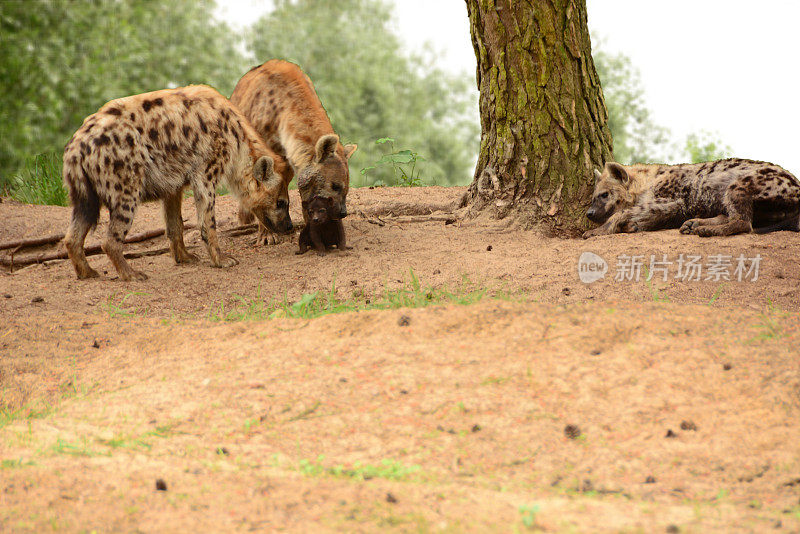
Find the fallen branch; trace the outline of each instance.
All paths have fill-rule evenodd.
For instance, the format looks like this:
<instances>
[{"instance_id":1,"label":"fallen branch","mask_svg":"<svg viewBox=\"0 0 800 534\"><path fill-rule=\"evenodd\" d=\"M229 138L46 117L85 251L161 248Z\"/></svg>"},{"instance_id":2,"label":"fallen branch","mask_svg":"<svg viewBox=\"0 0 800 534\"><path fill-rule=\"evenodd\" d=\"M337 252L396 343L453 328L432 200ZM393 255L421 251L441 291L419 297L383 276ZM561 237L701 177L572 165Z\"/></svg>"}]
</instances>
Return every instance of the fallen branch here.
<instances>
[{"instance_id":1,"label":"fallen branch","mask_svg":"<svg viewBox=\"0 0 800 534\"><path fill-rule=\"evenodd\" d=\"M11 249L29 248L39 246L58 243L60 241L64 238L64 234L53 235L44 237L29 239L23 239L4 243L0 243L0 250Z\"/></svg>"},{"instance_id":2,"label":"fallen branch","mask_svg":"<svg viewBox=\"0 0 800 534\"><path fill-rule=\"evenodd\" d=\"M432 214L430 215L416 215L400 216L388 218L391 222L404 223L417 223L433 221L442 221L451 224L457 220L452 214Z\"/></svg>"},{"instance_id":3,"label":"fallen branch","mask_svg":"<svg viewBox=\"0 0 800 534\"><path fill-rule=\"evenodd\" d=\"M59 251L26 256L14 259L14 253L9 257L4 257L0 258L0 264L13 270L14 266L22 266L40 263L47 261L63 259L67 259L69 254L64 250ZM158 229L143 232L139 234L132 235L125 239L124 243L128 244L145 241L165 234L165 229ZM84 248L85 256L97 255L103 252L101 245L95 245ZM184 225L184 230L194 228L194 224ZM129 253L132 254L140 254L138 253Z\"/></svg>"}]
</instances>

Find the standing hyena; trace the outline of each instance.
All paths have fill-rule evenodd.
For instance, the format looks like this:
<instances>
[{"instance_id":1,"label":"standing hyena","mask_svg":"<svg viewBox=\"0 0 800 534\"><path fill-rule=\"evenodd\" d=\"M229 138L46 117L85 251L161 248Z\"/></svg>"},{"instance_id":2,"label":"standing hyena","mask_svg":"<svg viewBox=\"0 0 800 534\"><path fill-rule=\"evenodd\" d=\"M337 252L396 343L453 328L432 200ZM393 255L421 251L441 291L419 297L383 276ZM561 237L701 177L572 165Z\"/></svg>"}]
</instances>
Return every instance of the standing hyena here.
<instances>
[{"instance_id":1,"label":"standing hyena","mask_svg":"<svg viewBox=\"0 0 800 534\"><path fill-rule=\"evenodd\" d=\"M670 165L646 165L640 164L625 166L615 163L606 163L603 173L595 170L596 182L591 206L586 214L589 220L603 225L584 233L584 238L607 234L680 228L681 233L703 236L723 236L754 231L760 233L784 229L800 231L800 181L786 170L770 163L739 159L727 159L709 163Z\"/></svg>"},{"instance_id":2,"label":"standing hyena","mask_svg":"<svg viewBox=\"0 0 800 534\"><path fill-rule=\"evenodd\" d=\"M271 60L258 67L253 68L240 79L230 99L251 122L272 150L285 156L291 165L282 175L287 186L295 174L302 200L307 201L316 196L333 199L337 209L331 216L340 219L347 215L346 198L349 188L349 175L348 160L357 148L356 144L343 146L336 134L310 80L297 65L281 60ZM258 240L273 245L277 239L262 228ZM246 209L239 213L244 223L248 220ZM304 219L308 224L308 214L303 210Z\"/></svg>"},{"instance_id":3,"label":"standing hyena","mask_svg":"<svg viewBox=\"0 0 800 534\"><path fill-rule=\"evenodd\" d=\"M188 185L193 188L199 226L214 267L227 267L238 263L235 259L222 253L219 247L214 213L215 189L220 179L224 179L243 205L273 231L290 232L292 227L288 212L288 192L279 175L285 171L285 160L268 149L250 124L226 98L208 86L191 86L182 88L157 91L113 100L87 118L65 147L63 176L73 205L71 224L65 238L66 248L79 278L95 277L99 274L88 265L83 248L86 235L97 223L101 204L109 209L109 227L103 248L123 280L146 280L146 275L132 269L123 257L122 243L131 226L137 206L141 201L161 199L171 251L176 263L197 261L197 257L187 251L184 244L181 205L183 191Z\"/></svg>"}]
</instances>

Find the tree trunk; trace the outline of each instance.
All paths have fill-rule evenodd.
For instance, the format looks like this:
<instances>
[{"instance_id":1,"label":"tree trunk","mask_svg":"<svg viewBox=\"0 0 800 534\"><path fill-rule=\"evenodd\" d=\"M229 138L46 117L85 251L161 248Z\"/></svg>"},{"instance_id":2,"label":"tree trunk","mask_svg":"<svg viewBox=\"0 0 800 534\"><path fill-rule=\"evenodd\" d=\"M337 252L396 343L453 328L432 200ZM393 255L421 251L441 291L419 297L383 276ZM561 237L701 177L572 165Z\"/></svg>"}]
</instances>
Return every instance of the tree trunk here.
<instances>
[{"instance_id":1,"label":"tree trunk","mask_svg":"<svg viewBox=\"0 0 800 534\"><path fill-rule=\"evenodd\" d=\"M593 169L612 159L612 142L604 99L592 57L585 0L466 0L470 22L472 40L476 55L482 131L479 157L473 182L461 202L469 217L487 212L497 218L514 217L526 227L541 224L553 234L576 235L588 226L585 217L593 186Z\"/></svg>"}]
</instances>

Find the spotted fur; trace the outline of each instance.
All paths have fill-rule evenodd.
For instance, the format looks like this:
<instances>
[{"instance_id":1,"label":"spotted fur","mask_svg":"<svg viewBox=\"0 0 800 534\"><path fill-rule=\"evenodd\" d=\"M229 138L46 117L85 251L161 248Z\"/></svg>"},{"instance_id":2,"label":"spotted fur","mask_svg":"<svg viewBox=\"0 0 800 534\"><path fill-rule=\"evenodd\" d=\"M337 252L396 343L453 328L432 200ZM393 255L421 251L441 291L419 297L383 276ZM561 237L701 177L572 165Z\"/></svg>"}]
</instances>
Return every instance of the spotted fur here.
<instances>
[{"instance_id":1,"label":"spotted fur","mask_svg":"<svg viewBox=\"0 0 800 534\"><path fill-rule=\"evenodd\" d=\"M280 177L287 165L283 158L269 150L246 119L226 98L208 86L190 86L182 88L157 91L113 100L88 117L65 147L63 173L73 206L71 223L65 239L67 250L79 278L97 277L98 273L88 265L83 248L86 235L97 223L101 205L108 208L110 221L103 248L123 280L146 279L146 275L132 269L123 257L122 246L140 201L162 200L171 251L177 263L198 260L184 248L181 204L184 188L192 186L201 235L207 245L212 264L219 267L233 266L237 260L221 253L217 238L214 211L216 186L222 179L246 207L263 223L275 231L289 232L292 228L288 212L288 196Z\"/></svg>"},{"instance_id":2,"label":"spotted fur","mask_svg":"<svg viewBox=\"0 0 800 534\"><path fill-rule=\"evenodd\" d=\"M625 166L615 163L607 163L602 173L596 171L596 183L591 206L586 214L589 219L602 225L585 233L584 238L605 234L680 228L681 233L703 236L723 236L752 232L761 233L783 229L800 231L800 181L786 170L770 163L741 159L728 159L706 163L671 165L637 165Z\"/></svg>"},{"instance_id":3,"label":"spotted fur","mask_svg":"<svg viewBox=\"0 0 800 534\"><path fill-rule=\"evenodd\" d=\"M337 136L310 80L297 65L281 60L272 60L252 69L240 79L231 97L231 101L241 109L272 150L286 157L291 164L282 175L286 188L295 175L301 197L305 202L316 196L333 199L340 219L347 215L346 198L349 188L348 160L358 145L342 145ZM274 237L264 233L265 242L275 243ZM241 218L244 223L247 219L247 215L242 213ZM308 214L304 211L304 220L308 223Z\"/></svg>"}]
</instances>

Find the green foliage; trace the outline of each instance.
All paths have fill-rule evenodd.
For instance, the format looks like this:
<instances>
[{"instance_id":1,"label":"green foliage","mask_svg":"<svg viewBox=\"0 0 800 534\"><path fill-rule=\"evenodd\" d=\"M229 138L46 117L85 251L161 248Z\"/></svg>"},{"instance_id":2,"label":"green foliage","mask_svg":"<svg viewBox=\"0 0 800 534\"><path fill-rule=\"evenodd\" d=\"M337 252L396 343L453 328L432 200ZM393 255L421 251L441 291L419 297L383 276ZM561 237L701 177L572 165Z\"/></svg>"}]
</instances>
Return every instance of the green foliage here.
<instances>
[{"instance_id":1,"label":"green foliage","mask_svg":"<svg viewBox=\"0 0 800 534\"><path fill-rule=\"evenodd\" d=\"M417 465L406 466L397 460L383 459L379 465L362 464L356 461L351 468L347 468L342 465L324 466L324 455L319 455L316 460L301 459L299 463L299 471L307 476L320 476L324 475L362 480L368 480L374 478L379 478L397 481L407 480L421 471L421 467Z\"/></svg>"},{"instance_id":2,"label":"green foliage","mask_svg":"<svg viewBox=\"0 0 800 534\"><path fill-rule=\"evenodd\" d=\"M383 157L381 147L367 142L383 132L392 132L399 146L413 147L428 158L418 169L422 181L446 184L467 183L471 175L478 146L477 102L473 79L470 75L452 76L434 67L434 53L409 56L403 52L402 38L391 29L392 15L391 4L383 0L342 0L335 2L321 2L314 0L276 0L274 10L256 22L247 37L248 45L258 63L274 58L286 59L299 65L311 79L336 131L346 140L361 143L351 160L351 167L361 169ZM382 165L366 175L351 176L351 183L356 186L378 182L392 183L394 168Z\"/></svg>"},{"instance_id":3,"label":"green foliage","mask_svg":"<svg viewBox=\"0 0 800 534\"><path fill-rule=\"evenodd\" d=\"M70 203L62 178L62 159L59 153L42 153L25 160L21 170L11 178L11 197L24 203L66 206Z\"/></svg>"},{"instance_id":4,"label":"green foliage","mask_svg":"<svg viewBox=\"0 0 800 534\"><path fill-rule=\"evenodd\" d=\"M669 156L669 130L654 122L644 100L644 92L639 71L625 54L611 54L603 50L602 40L594 38L596 44L592 54L598 74L601 80L605 102L609 115L609 125L614 143L614 156L616 161L622 163L665 161Z\"/></svg>"},{"instance_id":5,"label":"green foliage","mask_svg":"<svg viewBox=\"0 0 800 534\"><path fill-rule=\"evenodd\" d=\"M393 172L391 184L385 184L381 183L380 185L396 185L412 187L421 185L420 173L417 169L417 162L426 160L417 153L410 150L395 151L394 146L394 139L386 137L376 140L376 144L382 144L389 143L391 147L391 152L385 154L370 166L366 167L361 170L361 174L364 175L371 170L378 169L385 166L391 168Z\"/></svg>"},{"instance_id":6,"label":"green foliage","mask_svg":"<svg viewBox=\"0 0 800 534\"><path fill-rule=\"evenodd\" d=\"M238 36L213 18L214 0L173 0L169 2L142 0L78 0L68 1L30 0L5 0L0 3L0 103L0 191L10 188L10 176L29 154L60 151L85 118L111 99L154 90L196 83L210 84L228 95L244 69L243 55L237 50Z\"/></svg>"},{"instance_id":7,"label":"green foliage","mask_svg":"<svg viewBox=\"0 0 800 534\"><path fill-rule=\"evenodd\" d=\"M715 135L705 131L688 135L685 144L685 151L689 159L693 163L699 163L717 160L730 157L731 153L731 148L723 144Z\"/></svg>"},{"instance_id":8,"label":"green foliage","mask_svg":"<svg viewBox=\"0 0 800 534\"><path fill-rule=\"evenodd\" d=\"M615 161L625 164L641 162L666 162L672 160L696 163L716 160L731 156L731 148L723 143L714 135L705 131L688 135L683 145L671 140L672 134L669 129L655 123L646 105L640 72L625 54L611 54L603 50L602 40L595 37L593 55L595 66L601 81L605 101L609 116L609 125L614 143L614 155Z\"/></svg>"},{"instance_id":9,"label":"green foliage","mask_svg":"<svg viewBox=\"0 0 800 534\"><path fill-rule=\"evenodd\" d=\"M520 506L518 510L520 514L520 518L524 526L528 529L533 529L537 526L537 522L536 517L540 509L539 505L534 504L530 505L524 505Z\"/></svg>"},{"instance_id":10,"label":"green foliage","mask_svg":"<svg viewBox=\"0 0 800 534\"><path fill-rule=\"evenodd\" d=\"M335 313L381 309L416 308L439 304L453 303L463 305L473 304L480 301L487 296L487 289L473 285L466 277L454 291L450 291L447 287L437 288L423 286L412 270L410 274L410 279L405 286L395 289L385 287L381 294L370 296L357 292L347 297L339 296L334 281L330 290L323 292L318 291L304 294L299 300L292 302L285 295L282 300L272 300L268 302L262 299L259 290L253 299L237 296L238 304L226 311L223 303L209 313L209 320L226 321L261 320L284 317L309 319ZM497 299L508 300L513 296L499 290L492 297Z\"/></svg>"}]
</instances>

